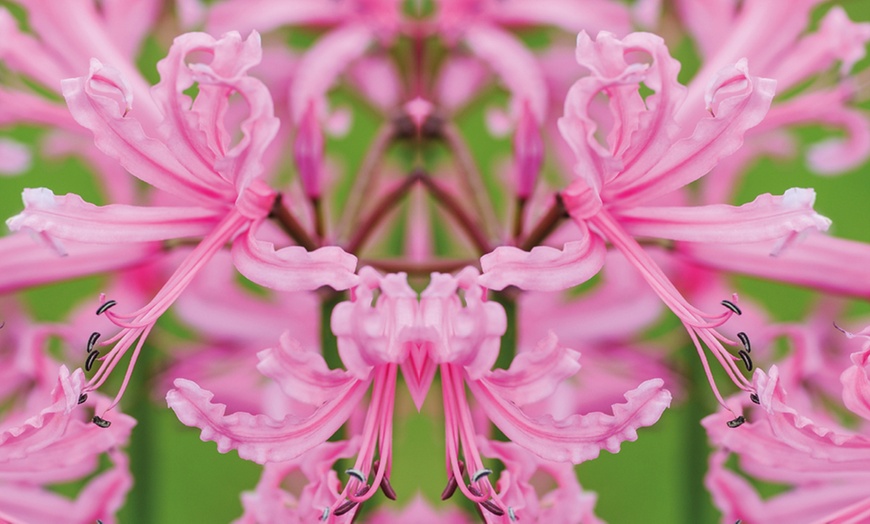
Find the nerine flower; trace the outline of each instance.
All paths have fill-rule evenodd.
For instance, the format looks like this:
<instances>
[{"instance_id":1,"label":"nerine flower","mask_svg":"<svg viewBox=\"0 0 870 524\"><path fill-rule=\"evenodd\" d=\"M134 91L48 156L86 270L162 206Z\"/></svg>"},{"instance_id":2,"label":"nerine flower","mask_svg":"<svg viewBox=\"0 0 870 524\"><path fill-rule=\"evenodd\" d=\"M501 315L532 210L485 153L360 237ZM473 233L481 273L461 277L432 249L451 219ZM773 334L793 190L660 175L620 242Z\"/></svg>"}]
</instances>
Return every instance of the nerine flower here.
<instances>
[{"instance_id":1,"label":"nerine flower","mask_svg":"<svg viewBox=\"0 0 870 524\"><path fill-rule=\"evenodd\" d=\"M97 358L105 363L84 388L89 391L101 386L127 350L136 345L124 381L111 409L121 397L143 343L159 316L169 308L204 264L228 243L232 243L234 265L253 281L281 290L314 289L324 284L343 289L355 283L355 258L333 246L310 252L296 245L276 251L272 244L256 239L254 233L275 206L277 194L263 180L261 157L278 127L267 87L245 73L260 60L260 41L256 32L244 41L236 32L217 39L203 33L191 33L177 37L167 57L158 65L162 81L153 88L153 97L163 116L158 138L147 135L141 123L129 114L133 94L118 71L93 59L88 76L63 81L63 92L75 120L93 132L97 146L138 178L165 192L171 205L153 206L111 205L93 206L74 194L57 196L45 188L24 191L25 211L7 221L10 229L35 231L61 249L63 240L102 244L151 242L177 238L203 237L148 305L126 315L109 310L116 302L107 300L97 309L122 329L117 335L100 342L97 332L88 341L88 370ZM225 126L224 119L232 94L239 94L249 110L241 124L238 138ZM194 102L183 92L196 83L200 89ZM189 62L192 55L209 57L207 62ZM101 357L97 346L114 346Z\"/></svg>"},{"instance_id":2,"label":"nerine flower","mask_svg":"<svg viewBox=\"0 0 870 524\"><path fill-rule=\"evenodd\" d=\"M738 432L722 431L723 413L711 415L702 421L713 443L719 448L711 458L706 484L726 519L745 519L749 521L842 524L863 522L870 518L870 477L866 473L870 457L870 442L865 433L870 417L870 379L868 373L870 346L867 329L844 337L863 341L863 348L849 356L851 363L838 377L829 368L848 348L845 340L838 341L836 351L832 354L830 337L823 337L824 345L808 338L818 337L820 329L838 334L830 324L823 326L789 328L796 351L766 373L758 369L754 378L757 390L757 405L733 398L734 405L750 413L750 421ZM737 455L741 469L748 474L761 480L789 485L790 489L769 498L762 498L747 480L724 466L730 453ZM830 408L841 400L847 411L839 412ZM843 419L853 421L847 427Z\"/></svg>"},{"instance_id":3,"label":"nerine flower","mask_svg":"<svg viewBox=\"0 0 870 524\"><path fill-rule=\"evenodd\" d=\"M84 391L86 380L81 369L70 371L44 353L49 338L56 335L65 336L68 326L36 325L15 313L6 315L6 321L0 333L0 402L4 407L0 424L0 520L11 523L48 524L61 521L79 524L93 523L97 518L109 523L123 504L132 483L126 457L118 448L127 443L135 421L127 415L118 414L115 424L106 431L92 424L86 408L92 406L97 410L104 409L110 400L98 394L89 397ZM51 491L51 486L77 481L92 476L72 499ZM112 467L100 468L100 457L106 453L111 458Z\"/></svg>"},{"instance_id":4,"label":"nerine flower","mask_svg":"<svg viewBox=\"0 0 870 524\"><path fill-rule=\"evenodd\" d=\"M505 326L505 312L497 303L486 301L475 269L467 269L454 276L436 273L419 297L408 285L404 274L381 275L364 267L351 301L337 305L331 324L338 339L340 356L347 370L328 370L321 354L301 348L284 336L281 347L261 352L259 370L280 384L285 394L310 405L315 411L301 418L290 414L282 420L240 412L226 416L224 405L210 403L213 395L188 380L178 380L166 399L183 423L201 428L203 440L215 440L221 453L236 448L240 456L261 463L292 460L323 442L348 420L370 386L374 387L363 427L358 432L359 452L346 484L330 505L321 508L323 521L356 511L357 505L373 496L378 485L388 498L395 497L388 478L392 462L392 423L396 376L400 367L416 406L421 407L436 372L440 370L445 419L448 483L442 498L449 498L457 489L489 514L514 521L518 513L487 478L493 472L485 467L467 395L468 388L484 413L508 438L546 461L577 463L597 457L601 449L617 452L622 441L636 439L636 428L655 423L672 398L656 378L625 394L626 403L613 406L613 416L600 413L574 414L564 419L529 416L522 407L551 395L559 383L579 371L578 353L560 346L552 334L531 351L521 353L508 370L492 370ZM521 489L506 479L500 485L503 490Z\"/></svg>"},{"instance_id":5,"label":"nerine flower","mask_svg":"<svg viewBox=\"0 0 870 524\"><path fill-rule=\"evenodd\" d=\"M737 386L751 392L752 384L743 376L735 363L741 360L750 366L747 337L734 342L715 330L740 310L732 300L722 301L728 310L721 314L705 313L689 303L638 241L636 237L707 243L739 243L777 239L779 251L805 230L826 230L830 222L813 211L814 191L806 189L791 189L781 196L761 195L754 202L737 207L725 205L681 206L680 189L708 173L721 158L739 149L744 133L763 119L773 96L774 81L750 76L745 60L720 70L708 87L705 101L710 114L688 130L674 119L685 98L685 88L676 81L680 63L671 58L662 40L653 34L634 33L621 40L605 32L593 40L583 32L578 36L577 61L590 72L573 85L565 102L565 113L559 123L560 131L575 153L574 180L561 194L566 210L579 229L581 240L566 243L562 251L540 246L529 253L510 247L501 247L481 258L484 285L497 290L512 284L525 289L556 290L579 284L596 273L602 265L605 241L623 253L671 310L681 319L695 344L716 397L724 406L724 401L715 384L701 343L706 344ZM737 358L722 345L744 345ZM642 97L641 85L653 92Z\"/></svg>"}]
</instances>

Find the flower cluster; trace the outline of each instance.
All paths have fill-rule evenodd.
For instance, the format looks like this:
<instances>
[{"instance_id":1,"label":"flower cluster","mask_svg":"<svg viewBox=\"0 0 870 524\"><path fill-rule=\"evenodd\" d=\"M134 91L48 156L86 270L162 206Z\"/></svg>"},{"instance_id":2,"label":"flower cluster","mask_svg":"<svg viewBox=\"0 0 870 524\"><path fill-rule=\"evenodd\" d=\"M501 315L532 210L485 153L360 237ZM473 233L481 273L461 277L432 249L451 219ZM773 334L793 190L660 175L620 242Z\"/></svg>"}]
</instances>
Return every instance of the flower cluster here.
<instances>
[{"instance_id":1,"label":"flower cluster","mask_svg":"<svg viewBox=\"0 0 870 524\"><path fill-rule=\"evenodd\" d=\"M860 108L870 24L853 21L842 6L819 9L820 0L678 0L674 2L597 0L221 0L216 2L140 0L22 0L0 9L0 171L23 190L24 207L6 221L11 234L0 238L0 361L0 520L13 523L114 521L133 485L139 446L133 429L162 397L181 424L261 469L260 481L241 495L241 523L316 522L489 522L599 523L595 495L581 487L574 466L616 452L660 421L673 402L700 405L713 446L706 483L726 522L864 522L870 520L870 481L863 461L870 446L869 330L848 331L848 300L870 298L870 244L826 234L833 221L815 211L816 191L801 186L746 196L750 167L768 156L803 164L820 176L858 169L870 156L870 121ZM435 450L398 446L397 427L415 410L444 434L443 471L418 472L443 484L439 503L396 481L401 466ZM782 323L776 301L737 300L760 293L731 275L747 275L807 288L822 298L802 322ZM64 320L49 322L30 308L31 288L97 275L103 279L71 304ZM39 166L75 158L88 182L77 186L39 176ZM727 460L732 453L744 474L793 487L766 499ZM797 127L834 128L832 137L803 139ZM56 490L72 481L76 486L69 498ZM675 53L689 39L695 50Z\"/></svg>"}]
</instances>

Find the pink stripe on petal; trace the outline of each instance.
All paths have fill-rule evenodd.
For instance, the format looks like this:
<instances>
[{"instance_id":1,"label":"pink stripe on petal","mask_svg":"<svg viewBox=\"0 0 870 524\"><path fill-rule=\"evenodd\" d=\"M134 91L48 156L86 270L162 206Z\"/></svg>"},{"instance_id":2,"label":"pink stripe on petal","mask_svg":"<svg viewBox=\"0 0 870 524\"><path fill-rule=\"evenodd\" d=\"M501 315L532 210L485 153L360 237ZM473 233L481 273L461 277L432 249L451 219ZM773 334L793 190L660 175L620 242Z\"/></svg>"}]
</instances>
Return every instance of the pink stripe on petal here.
<instances>
[{"instance_id":1,"label":"pink stripe on petal","mask_svg":"<svg viewBox=\"0 0 870 524\"><path fill-rule=\"evenodd\" d=\"M310 417L299 419L289 415L282 420L277 421L266 416L239 412L226 415L226 405L212 403L213 393L204 390L190 380L178 379L175 383L175 389L169 391L166 397L169 407L174 410L180 421L186 425L200 428L202 441L216 441L218 452L225 453L235 448L241 458L260 463L283 461L295 458L324 442L338 430L357 408L369 386L369 381L353 381L327 403L320 406Z\"/></svg>"},{"instance_id":2,"label":"pink stripe on petal","mask_svg":"<svg viewBox=\"0 0 870 524\"><path fill-rule=\"evenodd\" d=\"M606 252L603 240L597 234L587 233L587 238L582 241L566 242L562 250L544 246L538 246L527 252L514 247L502 246L483 256L480 260L483 271L479 281L482 286L495 290L500 290L510 285L516 286L522 289L540 291L555 291L569 288L584 282L596 274L603 265Z\"/></svg>"},{"instance_id":3,"label":"pink stripe on petal","mask_svg":"<svg viewBox=\"0 0 870 524\"><path fill-rule=\"evenodd\" d=\"M502 398L518 406L529 404L549 397L564 380L574 375L580 370L579 353L560 345L555 334L550 332L546 338L540 341L534 349L521 352L515 357L508 370L496 369L481 379L489 389Z\"/></svg>"},{"instance_id":4,"label":"pink stripe on petal","mask_svg":"<svg viewBox=\"0 0 870 524\"><path fill-rule=\"evenodd\" d=\"M85 244L69 241L63 242L67 254L63 257L42 242L37 241L26 234L21 233L0 238L0 292L4 293L29 287L133 266L147 262L163 251L160 243L113 245Z\"/></svg>"},{"instance_id":5,"label":"pink stripe on petal","mask_svg":"<svg viewBox=\"0 0 870 524\"><path fill-rule=\"evenodd\" d=\"M94 133L95 144L104 153L120 162L128 171L142 180L163 190L197 202L208 203L231 200L232 194L230 187L221 188L204 184L183 167L164 143L146 136L141 124L135 118L124 115L132 102L132 94L126 86L117 71L100 63L92 59L89 76L63 80L61 87L71 113L77 122Z\"/></svg>"},{"instance_id":6,"label":"pink stripe on petal","mask_svg":"<svg viewBox=\"0 0 870 524\"><path fill-rule=\"evenodd\" d=\"M281 336L279 346L258 352L259 362L256 369L277 383L285 395L310 405L317 406L325 404L336 396L352 382L357 380L348 372L338 369L330 370L322 356L313 350L303 349L298 342L290 338L290 333L286 332Z\"/></svg>"},{"instance_id":7,"label":"pink stripe on petal","mask_svg":"<svg viewBox=\"0 0 870 524\"><path fill-rule=\"evenodd\" d=\"M528 104L537 122L542 123L546 115L547 103L547 91L542 72L533 54L512 35L493 26L473 25L464 34L464 40L474 54L478 56L492 68L506 86L512 97L511 104L511 114L516 120L521 114L524 104Z\"/></svg>"},{"instance_id":8,"label":"pink stripe on petal","mask_svg":"<svg viewBox=\"0 0 870 524\"><path fill-rule=\"evenodd\" d=\"M517 406L488 387L485 381L472 381L468 383L475 398L495 425L511 440L547 460L578 464L598 457L602 449L615 453L619 451L622 442L637 440L637 428L653 425L671 403L671 394L664 389L661 378L647 381L625 394L626 403L613 405L613 416L598 412L583 415L577 414L563 420L556 420L548 416L533 420Z\"/></svg>"},{"instance_id":9,"label":"pink stripe on petal","mask_svg":"<svg viewBox=\"0 0 870 524\"><path fill-rule=\"evenodd\" d=\"M695 243L679 245L681 256L696 264L711 268L757 276L777 281L805 286L847 296L870 298L870 281L867 277L867 268L870 263L870 245L860 242L811 233L806 238L794 243L776 256L771 256L778 242L766 242L730 244Z\"/></svg>"},{"instance_id":10,"label":"pink stripe on petal","mask_svg":"<svg viewBox=\"0 0 870 524\"><path fill-rule=\"evenodd\" d=\"M870 370L870 347L866 347L863 351L853 353L851 356L852 365L843 372L840 378L843 388L842 396L845 406L854 413L862 417L867 420L870 420L870 376L867 375Z\"/></svg>"},{"instance_id":11,"label":"pink stripe on petal","mask_svg":"<svg viewBox=\"0 0 870 524\"><path fill-rule=\"evenodd\" d=\"M22 213L7 220L8 227L13 231L28 230L46 234L54 238L84 242L107 244L145 242L206 235L212 230L227 211L194 207L143 207L118 204L98 206L85 202L76 194L56 196L47 188L24 189L23 198L26 207Z\"/></svg>"},{"instance_id":12,"label":"pink stripe on petal","mask_svg":"<svg viewBox=\"0 0 870 524\"><path fill-rule=\"evenodd\" d=\"M769 79L749 76L746 60L741 61L720 71L708 89L706 99L708 109L713 116L702 118L697 124L692 135L673 143L659 162L648 171L638 175L627 188L621 185L607 195L605 200L616 202L621 206L630 206L659 197L699 179L715 167L720 159L733 153L742 146L744 134L761 122L767 113L775 91L776 81Z\"/></svg>"},{"instance_id":13,"label":"pink stripe on petal","mask_svg":"<svg viewBox=\"0 0 870 524\"><path fill-rule=\"evenodd\" d=\"M784 239L808 230L827 231L831 221L815 212L812 207L815 200L815 193L813 189L791 188L782 197L766 194L759 195L753 202L741 206L713 205L690 207L636 207L619 212L619 221L631 235L691 242L726 243L757 242L778 239Z\"/></svg>"},{"instance_id":14,"label":"pink stripe on petal","mask_svg":"<svg viewBox=\"0 0 870 524\"><path fill-rule=\"evenodd\" d=\"M347 289L357 284L358 278L354 273L357 261L356 257L335 246L326 246L310 252L299 246L291 246L276 250L272 243L258 240L253 236L252 228L247 234L233 243L233 261L236 267L241 273L254 282L272 289L287 291L313 290L323 286L328 286L338 290Z\"/></svg>"}]
</instances>

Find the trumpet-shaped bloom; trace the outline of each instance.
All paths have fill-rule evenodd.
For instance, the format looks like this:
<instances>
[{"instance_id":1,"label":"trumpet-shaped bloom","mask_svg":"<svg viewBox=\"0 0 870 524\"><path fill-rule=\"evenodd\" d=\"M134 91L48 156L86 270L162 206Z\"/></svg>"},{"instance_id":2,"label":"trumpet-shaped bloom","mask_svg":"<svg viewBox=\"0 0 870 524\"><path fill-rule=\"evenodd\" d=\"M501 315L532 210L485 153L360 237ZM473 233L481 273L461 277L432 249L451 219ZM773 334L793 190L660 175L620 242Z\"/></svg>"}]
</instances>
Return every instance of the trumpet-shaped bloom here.
<instances>
[{"instance_id":1,"label":"trumpet-shaped bloom","mask_svg":"<svg viewBox=\"0 0 870 524\"><path fill-rule=\"evenodd\" d=\"M774 81L750 76L745 60L720 70L708 87L705 100L709 113L689 132L674 118L684 101L686 89L676 81L680 64L670 57L662 39L650 34L634 33L621 40L603 32L594 40L583 32L578 36L577 61L590 72L571 86L559 128L575 155L574 180L562 194L567 212L580 228L581 240L567 243L562 251L542 246L527 253L512 247L502 247L481 258L484 284L498 290L512 283L523 288L549 290L569 287L585 281L601 268L605 240L621 251L686 327L696 345L717 398L725 405L716 387L700 342L707 344L737 386L748 391L753 388L734 362L740 360L725 349L722 344L739 345L714 330L739 310L730 300L723 303L729 310L719 315L708 314L689 304L635 237L725 244L769 240L779 241L774 250L781 250L805 230L826 230L830 222L813 211L814 191L806 189L791 189L781 196L761 195L754 202L740 206L713 205L693 207L667 205L680 197L674 193L709 172L720 159L740 148L745 132L763 120L773 96ZM641 85L653 92L642 97Z\"/></svg>"},{"instance_id":2,"label":"trumpet-shaped bloom","mask_svg":"<svg viewBox=\"0 0 870 524\"><path fill-rule=\"evenodd\" d=\"M437 369L440 373L446 423L448 485L443 498L451 496L457 489L493 516L516 515L516 510L494 489L487 476L492 472L484 466L465 388L470 391L487 417L511 440L543 460L576 463L596 458L602 448L615 453L623 441L637 439L637 428L655 423L672 398L658 379L647 381L625 395L626 403L614 405L612 416L602 413L576 414L557 420L549 416L531 417L522 407L550 396L560 382L579 371L579 354L560 345L552 334L531 350L520 354L508 370L491 370L507 323L502 306L485 300L485 290L477 284L478 272L468 268L456 276L433 273L431 283L418 298L402 274L381 275L364 267L351 301L337 305L331 322L346 370L328 370L320 354L302 349L284 336L281 347L261 352L259 370L278 382L285 394L314 407L313 413L304 417L289 415L282 420L240 412L226 416L225 406L211 403L212 394L189 381L179 380L166 399L183 423L201 428L203 439L216 441L220 452L237 449L241 457L262 463L291 460L321 444L350 418L372 383L372 397L359 438L360 449L353 467L347 470L349 479L332 504L323 508L324 519L347 514L374 494L378 485L388 497L393 498L389 477L392 461L392 422L397 370L401 368L413 400L421 406Z\"/></svg>"},{"instance_id":3,"label":"trumpet-shaped bloom","mask_svg":"<svg viewBox=\"0 0 870 524\"><path fill-rule=\"evenodd\" d=\"M105 302L98 310L123 329L118 334L98 344L115 346L98 360L106 362L88 384L87 391L100 387L126 351L135 344L134 354L117 399L122 395L143 343L158 317L175 301L201 267L228 243L232 241L235 267L258 283L285 290L312 289L328 284L340 289L354 283L355 258L335 247L309 252L295 245L279 251L252 235L273 207L277 194L263 181L261 158L277 129L278 121L273 115L271 97L263 84L245 73L260 60L260 43L257 33L244 40L235 32L218 39L192 32L177 38L167 57L158 66L162 78L152 95L165 118L159 127L160 139L148 136L140 122L127 114L132 104L132 94L120 72L93 59L88 76L64 81L63 91L75 119L93 132L97 146L136 176L187 205L145 207L122 205L93 206L76 195L55 196L49 189L31 189L24 192L25 211L7 222L13 230L25 229L36 232L57 245L65 239L90 243L150 242L175 238L204 237L148 305L128 315L108 311L114 301ZM240 125L241 138L236 141L222 120L232 94L240 94L248 108L248 116ZM193 104L184 92L197 82L200 91ZM189 56L198 53L210 56L210 62L188 62ZM91 368L94 345L88 347Z\"/></svg>"}]
</instances>

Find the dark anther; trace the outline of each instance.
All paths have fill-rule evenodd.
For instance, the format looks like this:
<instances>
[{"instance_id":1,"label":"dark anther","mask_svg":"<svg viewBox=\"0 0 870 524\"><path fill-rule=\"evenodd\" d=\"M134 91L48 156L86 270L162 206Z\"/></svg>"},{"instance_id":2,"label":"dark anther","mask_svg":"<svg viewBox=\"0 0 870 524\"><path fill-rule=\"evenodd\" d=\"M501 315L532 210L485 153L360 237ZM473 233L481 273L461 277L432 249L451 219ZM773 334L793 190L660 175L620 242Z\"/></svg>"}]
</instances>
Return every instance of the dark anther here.
<instances>
[{"instance_id":1,"label":"dark anther","mask_svg":"<svg viewBox=\"0 0 870 524\"><path fill-rule=\"evenodd\" d=\"M747 369L747 371L751 371L753 367L753 364L751 359L748 353L744 350L740 350L738 353L743 362Z\"/></svg>"},{"instance_id":2,"label":"dark anther","mask_svg":"<svg viewBox=\"0 0 870 524\"><path fill-rule=\"evenodd\" d=\"M357 502L349 500L345 502L337 507L333 513L333 515L337 516L341 516L347 513L359 504Z\"/></svg>"},{"instance_id":3,"label":"dark anther","mask_svg":"<svg viewBox=\"0 0 870 524\"><path fill-rule=\"evenodd\" d=\"M480 503L480 506L487 510L491 513L497 516L504 516L504 511L491 500L487 500Z\"/></svg>"},{"instance_id":4,"label":"dark anther","mask_svg":"<svg viewBox=\"0 0 870 524\"><path fill-rule=\"evenodd\" d=\"M94 416L92 420L93 420L93 423L102 428L108 428L111 424L111 422L102 418L98 416Z\"/></svg>"},{"instance_id":5,"label":"dark anther","mask_svg":"<svg viewBox=\"0 0 870 524\"><path fill-rule=\"evenodd\" d=\"M493 471L485 468L483 469L479 470L473 474L471 478L472 482L477 482L482 478L491 475Z\"/></svg>"},{"instance_id":6,"label":"dark anther","mask_svg":"<svg viewBox=\"0 0 870 524\"><path fill-rule=\"evenodd\" d=\"M114 300L109 300L104 303L98 307L96 311L96 315L100 315L116 305L118 303Z\"/></svg>"},{"instance_id":7,"label":"dark anther","mask_svg":"<svg viewBox=\"0 0 870 524\"><path fill-rule=\"evenodd\" d=\"M344 472L348 475L355 478L364 484L366 481L366 476L359 470L354 468L350 468Z\"/></svg>"},{"instance_id":8,"label":"dark anther","mask_svg":"<svg viewBox=\"0 0 870 524\"><path fill-rule=\"evenodd\" d=\"M100 353L97 349L88 354L85 364L86 371L91 371L95 361L99 357Z\"/></svg>"},{"instance_id":9,"label":"dark anther","mask_svg":"<svg viewBox=\"0 0 870 524\"><path fill-rule=\"evenodd\" d=\"M727 426L730 428L736 428L740 426L746 422L745 417L741 415L734 419L727 422Z\"/></svg>"},{"instance_id":10,"label":"dark anther","mask_svg":"<svg viewBox=\"0 0 870 524\"><path fill-rule=\"evenodd\" d=\"M386 497L392 500L397 500L397 495L392 486L387 475L384 475L380 483L380 488Z\"/></svg>"},{"instance_id":11,"label":"dark anther","mask_svg":"<svg viewBox=\"0 0 870 524\"><path fill-rule=\"evenodd\" d=\"M83 393L83 394L80 395L78 400L78 404L82 404L87 401L88 397L88 395Z\"/></svg>"},{"instance_id":12,"label":"dark anther","mask_svg":"<svg viewBox=\"0 0 870 524\"><path fill-rule=\"evenodd\" d=\"M102 520L98 519L96 522L96 524L104 524Z\"/></svg>"},{"instance_id":13,"label":"dark anther","mask_svg":"<svg viewBox=\"0 0 870 524\"><path fill-rule=\"evenodd\" d=\"M355 492L354 496L357 497L361 497L363 496L370 490L371 486L367 484L363 486L362 486Z\"/></svg>"},{"instance_id":14,"label":"dark anther","mask_svg":"<svg viewBox=\"0 0 870 524\"><path fill-rule=\"evenodd\" d=\"M444 121L440 116L428 115L421 126L421 134L423 138L434 139L439 139L442 137Z\"/></svg>"},{"instance_id":15,"label":"dark anther","mask_svg":"<svg viewBox=\"0 0 870 524\"><path fill-rule=\"evenodd\" d=\"M509 506L507 509L509 518L512 522L514 522L518 520L515 512L513 508Z\"/></svg>"},{"instance_id":16,"label":"dark anther","mask_svg":"<svg viewBox=\"0 0 870 524\"><path fill-rule=\"evenodd\" d=\"M742 315L742 312L740 308L732 302L728 300L722 300L721 303L722 305L733 312L738 315Z\"/></svg>"},{"instance_id":17,"label":"dark anther","mask_svg":"<svg viewBox=\"0 0 870 524\"><path fill-rule=\"evenodd\" d=\"M447 500L453 496L455 492L458 487L458 483L455 477L451 474L448 479L447 485L442 492L441 497L442 500Z\"/></svg>"},{"instance_id":18,"label":"dark anther","mask_svg":"<svg viewBox=\"0 0 870 524\"><path fill-rule=\"evenodd\" d=\"M98 332L93 332L90 336L88 341L87 348L87 352L89 353L93 350L96 343L100 337L102 335Z\"/></svg>"},{"instance_id":19,"label":"dark anther","mask_svg":"<svg viewBox=\"0 0 870 524\"><path fill-rule=\"evenodd\" d=\"M467 487L470 493L475 496L477 497L481 497L482 496L482 492L477 488L471 484L468 484Z\"/></svg>"},{"instance_id":20,"label":"dark anther","mask_svg":"<svg viewBox=\"0 0 870 524\"><path fill-rule=\"evenodd\" d=\"M448 482L446 486L441 495L441 500L446 500L452 497L458 487L458 481L451 472L448 478ZM460 473L460 475L464 475L465 471L465 467L464 462L460 460L458 462Z\"/></svg>"},{"instance_id":21,"label":"dark anther","mask_svg":"<svg viewBox=\"0 0 870 524\"><path fill-rule=\"evenodd\" d=\"M755 393L751 393L750 395L750 399L753 403L758 404L760 404L760 400L757 394Z\"/></svg>"},{"instance_id":22,"label":"dark anther","mask_svg":"<svg viewBox=\"0 0 870 524\"><path fill-rule=\"evenodd\" d=\"M738 332L737 335L738 338L744 347L747 353L751 352L751 344L749 338L746 334L745 332Z\"/></svg>"}]
</instances>

